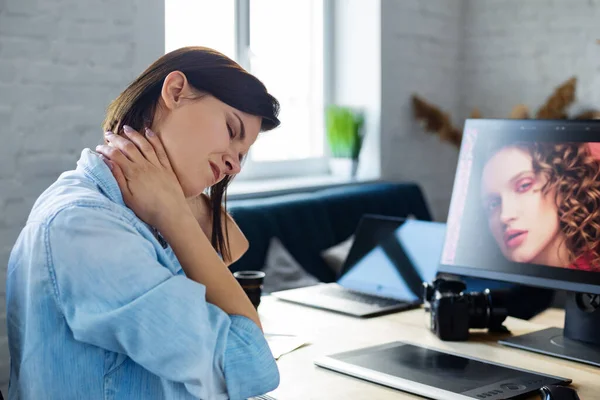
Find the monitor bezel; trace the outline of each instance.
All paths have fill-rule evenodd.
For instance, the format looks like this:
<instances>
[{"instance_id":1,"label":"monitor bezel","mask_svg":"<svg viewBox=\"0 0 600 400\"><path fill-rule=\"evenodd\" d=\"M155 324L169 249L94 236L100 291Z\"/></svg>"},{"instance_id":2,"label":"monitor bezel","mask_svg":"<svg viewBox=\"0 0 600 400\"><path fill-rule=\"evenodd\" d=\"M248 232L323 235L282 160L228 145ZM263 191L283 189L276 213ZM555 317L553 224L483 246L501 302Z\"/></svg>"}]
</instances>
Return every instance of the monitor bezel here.
<instances>
[{"instance_id":1,"label":"monitor bezel","mask_svg":"<svg viewBox=\"0 0 600 400\"><path fill-rule=\"evenodd\" d=\"M484 266L478 267L444 263L444 251L442 257L440 261L439 272L486 279L496 280L545 288L595 294L600 294L600 272L583 271L529 264L519 264L514 262L506 261L507 269L526 269L519 274L512 271L501 271L494 269L488 269ZM473 129L483 132L504 131L522 131L535 136L543 136L543 141L558 142L600 142L600 120L525 120L503 119L467 119L465 123L464 132ZM455 175L448 217L450 221L453 204L456 200L456 192L457 178L460 172L457 167ZM444 248L451 232L447 228ZM459 152L464 152L464 142Z\"/></svg>"}]
</instances>

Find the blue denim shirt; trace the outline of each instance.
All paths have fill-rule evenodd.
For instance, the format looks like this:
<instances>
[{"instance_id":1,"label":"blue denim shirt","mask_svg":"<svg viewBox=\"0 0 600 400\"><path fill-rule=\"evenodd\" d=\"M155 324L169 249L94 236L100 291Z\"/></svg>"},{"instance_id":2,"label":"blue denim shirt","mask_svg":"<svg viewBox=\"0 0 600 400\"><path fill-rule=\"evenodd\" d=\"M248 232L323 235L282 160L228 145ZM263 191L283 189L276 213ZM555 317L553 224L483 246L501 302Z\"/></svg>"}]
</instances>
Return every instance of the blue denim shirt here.
<instances>
[{"instance_id":1,"label":"blue denim shirt","mask_svg":"<svg viewBox=\"0 0 600 400\"><path fill-rule=\"evenodd\" d=\"M118 186L109 169L95 152L84 149L76 170L66 172L38 198L10 256L7 277L7 323L11 363L9 399L124 399L242 399L271 391L279 385L279 375L276 363L261 331L254 322L242 316L229 315L205 300L205 286L187 278L170 247L164 248L151 231L124 203Z\"/></svg>"}]
</instances>

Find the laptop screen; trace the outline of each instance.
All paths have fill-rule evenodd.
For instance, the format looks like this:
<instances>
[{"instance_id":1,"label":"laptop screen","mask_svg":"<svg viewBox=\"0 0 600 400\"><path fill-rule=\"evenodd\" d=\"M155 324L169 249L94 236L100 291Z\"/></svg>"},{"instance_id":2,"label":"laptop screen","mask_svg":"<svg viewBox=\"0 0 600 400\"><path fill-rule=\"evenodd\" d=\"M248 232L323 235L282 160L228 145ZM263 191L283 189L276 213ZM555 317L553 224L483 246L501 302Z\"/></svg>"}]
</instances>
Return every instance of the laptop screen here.
<instances>
[{"instance_id":1,"label":"laptop screen","mask_svg":"<svg viewBox=\"0 0 600 400\"><path fill-rule=\"evenodd\" d=\"M338 279L337 283L348 289L405 301L415 301L421 298L423 281L431 282L436 276L443 246L445 233L445 224L435 222L407 219L402 222L392 233L387 235L371 250L351 266L347 266L343 275Z\"/></svg>"}]
</instances>

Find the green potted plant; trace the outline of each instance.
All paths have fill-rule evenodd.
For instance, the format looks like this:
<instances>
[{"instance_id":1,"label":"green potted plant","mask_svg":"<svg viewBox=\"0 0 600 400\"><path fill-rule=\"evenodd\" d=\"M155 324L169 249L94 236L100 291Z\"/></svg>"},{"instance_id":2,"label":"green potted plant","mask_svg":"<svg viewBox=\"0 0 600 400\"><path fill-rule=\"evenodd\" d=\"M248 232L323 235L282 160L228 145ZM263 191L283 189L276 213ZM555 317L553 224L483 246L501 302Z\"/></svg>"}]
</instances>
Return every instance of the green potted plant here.
<instances>
[{"instance_id":1,"label":"green potted plant","mask_svg":"<svg viewBox=\"0 0 600 400\"><path fill-rule=\"evenodd\" d=\"M353 109L349 107L335 105L331 105L326 108L326 133L331 157L329 162L332 175L354 178L356 174L359 155L362 147L363 139L364 115L362 111Z\"/></svg>"}]
</instances>

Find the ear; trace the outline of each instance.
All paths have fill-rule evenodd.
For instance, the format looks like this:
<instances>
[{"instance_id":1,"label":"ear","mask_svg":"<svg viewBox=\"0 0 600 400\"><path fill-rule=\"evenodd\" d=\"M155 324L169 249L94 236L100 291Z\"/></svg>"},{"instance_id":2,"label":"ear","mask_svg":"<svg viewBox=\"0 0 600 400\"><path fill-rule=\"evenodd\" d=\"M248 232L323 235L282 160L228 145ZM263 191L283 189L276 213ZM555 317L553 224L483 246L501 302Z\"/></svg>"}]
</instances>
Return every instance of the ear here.
<instances>
[{"instance_id":1,"label":"ear","mask_svg":"<svg viewBox=\"0 0 600 400\"><path fill-rule=\"evenodd\" d=\"M161 93L161 97L166 108L170 110L174 109L180 105L182 100L191 95L192 93L190 86L185 75L179 71L173 71L167 75L163 83Z\"/></svg>"}]
</instances>

